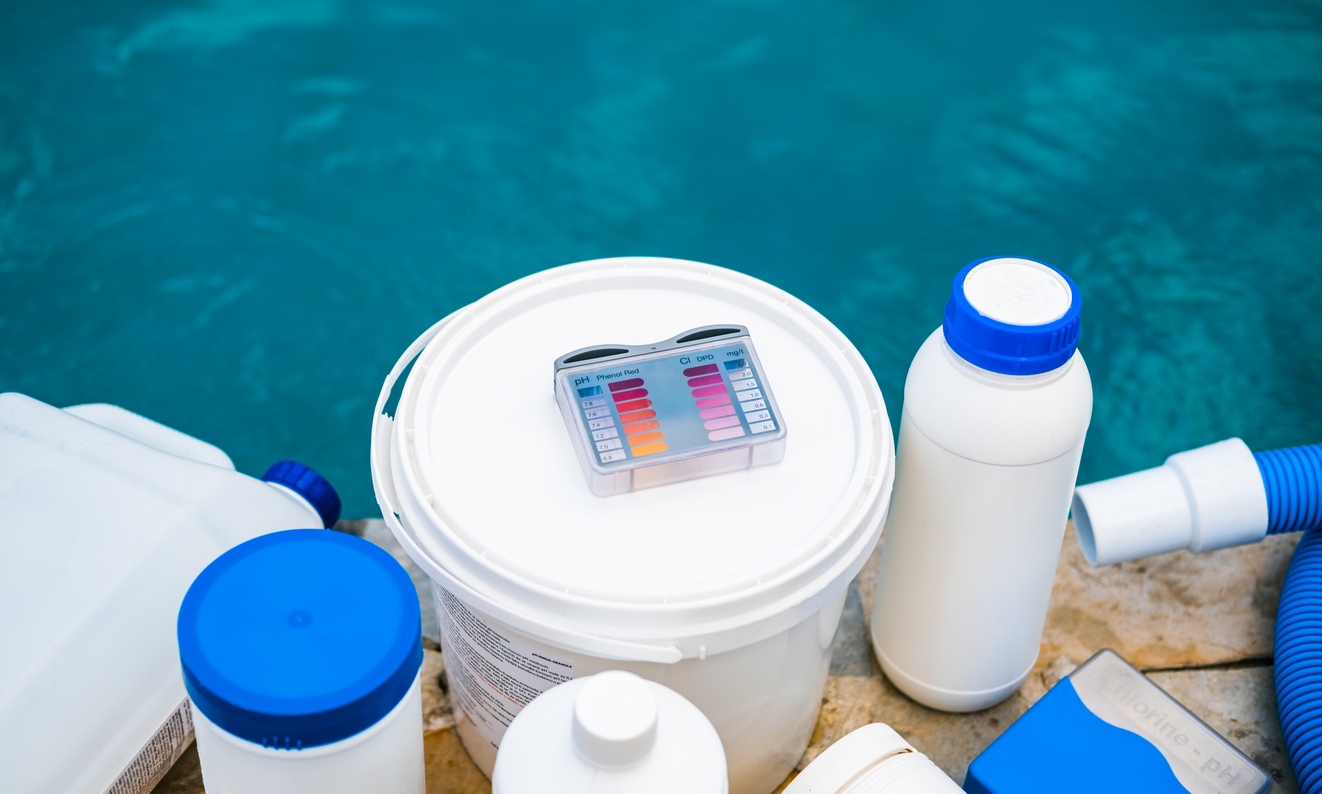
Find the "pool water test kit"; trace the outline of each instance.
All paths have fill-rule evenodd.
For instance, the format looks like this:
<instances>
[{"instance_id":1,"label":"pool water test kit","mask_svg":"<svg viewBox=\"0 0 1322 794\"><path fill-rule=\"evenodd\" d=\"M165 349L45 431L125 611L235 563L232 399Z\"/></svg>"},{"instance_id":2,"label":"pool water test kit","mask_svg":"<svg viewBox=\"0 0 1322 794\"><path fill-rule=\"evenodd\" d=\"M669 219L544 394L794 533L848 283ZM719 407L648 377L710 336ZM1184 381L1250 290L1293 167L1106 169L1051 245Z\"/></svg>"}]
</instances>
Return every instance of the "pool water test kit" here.
<instances>
[{"instance_id":1,"label":"pool water test kit","mask_svg":"<svg viewBox=\"0 0 1322 794\"><path fill-rule=\"evenodd\" d=\"M786 431L746 327L717 325L695 328L664 341L645 346L602 345L575 350L555 361L556 396L592 492L602 496L777 462L784 457Z\"/></svg>"},{"instance_id":2,"label":"pool water test kit","mask_svg":"<svg viewBox=\"0 0 1322 794\"><path fill-rule=\"evenodd\" d=\"M963 788L969 794L1109 794L1118 790L1146 794L1261 794L1271 788L1271 779L1260 767L1115 653L1104 649L1061 680L971 763Z\"/></svg>"}]
</instances>

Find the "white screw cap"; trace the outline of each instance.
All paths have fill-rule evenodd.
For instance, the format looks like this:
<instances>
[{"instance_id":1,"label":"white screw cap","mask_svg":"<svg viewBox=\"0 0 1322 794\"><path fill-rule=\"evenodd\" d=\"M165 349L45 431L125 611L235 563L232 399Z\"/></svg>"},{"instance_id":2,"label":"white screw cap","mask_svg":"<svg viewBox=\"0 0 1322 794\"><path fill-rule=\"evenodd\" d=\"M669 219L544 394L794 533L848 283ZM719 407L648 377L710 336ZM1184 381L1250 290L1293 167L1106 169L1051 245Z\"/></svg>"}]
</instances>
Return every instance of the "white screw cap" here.
<instances>
[{"instance_id":1,"label":"white screw cap","mask_svg":"<svg viewBox=\"0 0 1322 794\"><path fill-rule=\"evenodd\" d=\"M717 733L702 712L675 691L627 672L608 671L562 683L534 699L514 718L501 741L492 777L492 794L728 794L728 777L724 751Z\"/></svg>"},{"instance_id":2,"label":"white screw cap","mask_svg":"<svg viewBox=\"0 0 1322 794\"><path fill-rule=\"evenodd\" d=\"M984 316L1007 324L1025 326L1043 325L1059 319L1070 309L1073 295L1068 283L1057 273L1040 263L1018 258L1001 258L984 262L973 268L966 277L963 286L965 296L974 309Z\"/></svg>"},{"instance_id":3,"label":"white screw cap","mask_svg":"<svg viewBox=\"0 0 1322 794\"><path fill-rule=\"evenodd\" d=\"M620 769L629 767L646 757L656 743L658 709L655 695L644 680L633 674L621 671L609 671L594 676L578 691L573 710L573 743L585 760L604 769Z\"/></svg>"}]
</instances>

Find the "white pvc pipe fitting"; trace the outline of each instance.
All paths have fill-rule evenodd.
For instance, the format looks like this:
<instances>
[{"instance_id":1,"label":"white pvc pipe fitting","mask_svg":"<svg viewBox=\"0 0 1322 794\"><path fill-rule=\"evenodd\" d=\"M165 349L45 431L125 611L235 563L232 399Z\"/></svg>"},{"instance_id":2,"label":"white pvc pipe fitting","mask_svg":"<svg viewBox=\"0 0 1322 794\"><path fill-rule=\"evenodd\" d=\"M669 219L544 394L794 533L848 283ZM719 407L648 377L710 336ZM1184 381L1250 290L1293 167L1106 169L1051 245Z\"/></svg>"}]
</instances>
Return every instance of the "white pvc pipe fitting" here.
<instances>
[{"instance_id":1,"label":"white pvc pipe fitting","mask_svg":"<svg viewBox=\"0 0 1322 794\"><path fill-rule=\"evenodd\" d=\"M1251 451L1241 439L1233 438L1170 456L1162 466L1077 488L1071 505L1077 540L1090 565L1107 565L1180 549L1200 552L1261 541L1265 537L1268 524L1268 508L1262 476Z\"/></svg>"}]
</instances>

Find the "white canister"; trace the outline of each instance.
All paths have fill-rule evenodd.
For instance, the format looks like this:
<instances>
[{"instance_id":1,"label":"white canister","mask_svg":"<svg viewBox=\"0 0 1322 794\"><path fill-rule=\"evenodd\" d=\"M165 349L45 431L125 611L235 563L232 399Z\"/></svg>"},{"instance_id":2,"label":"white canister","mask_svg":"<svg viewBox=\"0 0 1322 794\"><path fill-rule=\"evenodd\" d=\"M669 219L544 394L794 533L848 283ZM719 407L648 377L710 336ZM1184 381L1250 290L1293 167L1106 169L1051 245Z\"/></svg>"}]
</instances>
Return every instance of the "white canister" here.
<instances>
[{"instance_id":1,"label":"white canister","mask_svg":"<svg viewBox=\"0 0 1322 794\"><path fill-rule=\"evenodd\" d=\"M924 342L908 372L899 438L895 495L881 551L871 637L884 673L900 690L929 707L960 712L988 708L1020 687L1035 663L1092 405L1091 381L1077 344L1081 300L1076 286L1062 272L1026 259L997 258L970 264L955 278L943 325Z\"/></svg>"},{"instance_id":2,"label":"white canister","mask_svg":"<svg viewBox=\"0 0 1322 794\"><path fill-rule=\"evenodd\" d=\"M0 605L0 728L0 791L81 794L145 794L157 784L194 738L185 689L179 676L175 629L179 605L192 580L216 557L234 545L270 531L334 524L340 502L327 482L305 467L287 462L272 467L268 483L236 472L228 456L219 448L116 406L94 403L61 409L18 394L0 394Z\"/></svg>"},{"instance_id":3,"label":"white canister","mask_svg":"<svg viewBox=\"0 0 1322 794\"><path fill-rule=\"evenodd\" d=\"M672 690L624 671L609 671L564 683L544 693L522 710L506 731L491 780L494 794L725 794L729 790L724 752L714 728L698 709Z\"/></svg>"},{"instance_id":4,"label":"white canister","mask_svg":"<svg viewBox=\"0 0 1322 794\"><path fill-rule=\"evenodd\" d=\"M794 768L813 730L846 587L874 548L889 502L893 464L891 433L880 391L868 367L851 343L821 315L786 293L755 279L710 265L669 259L629 258L580 263L535 274L497 291L435 325L405 353L384 384L374 421L371 473L383 516L412 558L432 578L459 734L478 766L490 775L504 731L524 705L559 682L620 668L676 690L704 712L722 739L734 794L767 794ZM747 327L789 432L785 457L777 464L602 498L590 493L553 392L553 363L567 351L602 343L665 339L686 329L720 323ZM398 377L412 364L392 418L384 413Z\"/></svg>"},{"instance_id":5,"label":"white canister","mask_svg":"<svg viewBox=\"0 0 1322 794\"><path fill-rule=\"evenodd\" d=\"M962 789L932 762L886 724L874 723L857 729L839 740L823 752L785 788L784 794L961 794Z\"/></svg>"},{"instance_id":6,"label":"white canister","mask_svg":"<svg viewBox=\"0 0 1322 794\"><path fill-rule=\"evenodd\" d=\"M387 553L361 538L323 530L294 530L269 534L245 543L220 556L198 576L184 598L178 617L179 654L193 715L204 785L209 794L423 794L425 790L420 675L422 656L420 615L416 591L406 571Z\"/></svg>"}]
</instances>

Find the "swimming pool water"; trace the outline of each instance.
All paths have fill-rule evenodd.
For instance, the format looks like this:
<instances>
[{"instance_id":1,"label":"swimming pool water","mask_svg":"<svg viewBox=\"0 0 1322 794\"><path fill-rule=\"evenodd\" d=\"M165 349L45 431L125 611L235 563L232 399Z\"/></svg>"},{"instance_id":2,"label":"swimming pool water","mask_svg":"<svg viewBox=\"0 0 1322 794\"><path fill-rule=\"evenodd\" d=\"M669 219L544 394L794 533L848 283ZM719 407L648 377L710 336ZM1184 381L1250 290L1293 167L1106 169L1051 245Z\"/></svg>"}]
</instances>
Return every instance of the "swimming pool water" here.
<instances>
[{"instance_id":1,"label":"swimming pool water","mask_svg":"<svg viewBox=\"0 0 1322 794\"><path fill-rule=\"evenodd\" d=\"M1084 293L1083 349L1097 399L1080 475L1086 482L1157 464L1169 453L1238 434L1255 449L1322 441L1322 2L1172 0L933 2L743 0L616 3L593 0L472 4L338 0L52 0L0 4L0 385L57 404L107 400L221 445L247 473L289 456L321 469L343 494L346 517L377 515L366 461L371 410L383 377L407 344L436 319L513 279L550 266L602 256L641 254L691 258L741 270L789 290L826 314L858 345L878 377L897 427L906 368L923 338L939 325L951 277L969 260L1006 253L1040 258L1069 272Z\"/></svg>"}]
</instances>

